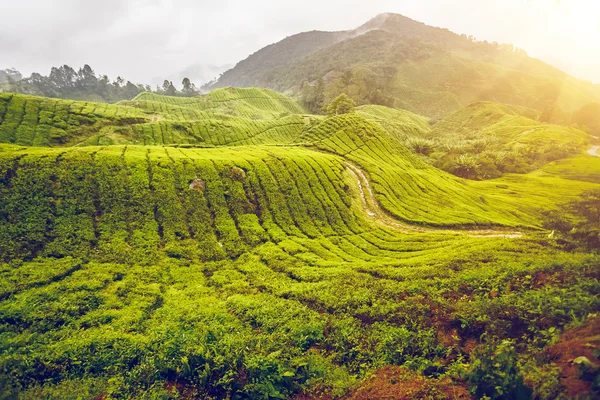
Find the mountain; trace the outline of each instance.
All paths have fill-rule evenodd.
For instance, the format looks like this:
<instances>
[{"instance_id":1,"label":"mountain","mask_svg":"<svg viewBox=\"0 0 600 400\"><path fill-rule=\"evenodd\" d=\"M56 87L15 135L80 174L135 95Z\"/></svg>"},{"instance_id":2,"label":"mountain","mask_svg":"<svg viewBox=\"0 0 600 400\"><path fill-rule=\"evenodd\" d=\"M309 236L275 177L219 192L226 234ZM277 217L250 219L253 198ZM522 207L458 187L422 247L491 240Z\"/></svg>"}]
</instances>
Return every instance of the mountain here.
<instances>
[{"instance_id":1,"label":"mountain","mask_svg":"<svg viewBox=\"0 0 600 400\"><path fill-rule=\"evenodd\" d=\"M258 51L222 75L218 81L206 88L259 86L291 94L307 104L315 104L310 99L316 89L324 101L316 101L317 106L330 101L344 91L360 104L378 104L401 108L434 118L441 118L475 101L491 101L525 106L542 111L555 106L571 111L598 100L598 90L588 82L576 79L510 45L475 41L465 35L458 35L448 30L429 26L397 14L381 14L355 30L340 32L307 32L292 36ZM311 106L313 112L320 107Z\"/></svg>"}]
</instances>

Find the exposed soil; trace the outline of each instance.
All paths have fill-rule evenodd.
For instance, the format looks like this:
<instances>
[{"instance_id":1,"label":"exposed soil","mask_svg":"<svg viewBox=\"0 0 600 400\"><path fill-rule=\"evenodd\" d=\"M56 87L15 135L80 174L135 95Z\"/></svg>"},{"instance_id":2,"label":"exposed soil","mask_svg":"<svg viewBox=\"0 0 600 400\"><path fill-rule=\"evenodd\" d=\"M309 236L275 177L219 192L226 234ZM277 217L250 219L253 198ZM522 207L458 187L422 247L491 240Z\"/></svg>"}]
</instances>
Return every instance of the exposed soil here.
<instances>
[{"instance_id":1,"label":"exposed soil","mask_svg":"<svg viewBox=\"0 0 600 400\"><path fill-rule=\"evenodd\" d=\"M387 366L374 373L372 377L368 378L359 388L347 396L344 400L363 400L388 399L403 400L426 399L472 399L474 398L468 391L466 384L454 382L447 377L441 379L429 378L403 367L395 366Z\"/></svg>"},{"instance_id":2,"label":"exposed soil","mask_svg":"<svg viewBox=\"0 0 600 400\"><path fill-rule=\"evenodd\" d=\"M594 351L600 350L600 317L592 317L583 326L566 331L561 337L559 342L546 348L545 352L548 357L550 362L554 363L561 368L560 382L569 398L600 398L600 393L592 392L592 382L583 378L580 366L573 361L579 357L585 357L591 362L598 365L600 360L594 356Z\"/></svg>"}]
</instances>

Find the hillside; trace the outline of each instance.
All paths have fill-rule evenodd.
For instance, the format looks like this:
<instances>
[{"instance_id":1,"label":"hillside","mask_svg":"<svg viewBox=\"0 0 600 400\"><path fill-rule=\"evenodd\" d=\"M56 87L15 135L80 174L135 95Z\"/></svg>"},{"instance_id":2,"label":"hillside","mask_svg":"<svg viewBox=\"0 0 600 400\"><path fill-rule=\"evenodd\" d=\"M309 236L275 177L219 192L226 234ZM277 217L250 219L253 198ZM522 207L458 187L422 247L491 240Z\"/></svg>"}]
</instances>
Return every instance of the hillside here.
<instances>
[{"instance_id":1,"label":"hillside","mask_svg":"<svg viewBox=\"0 0 600 400\"><path fill-rule=\"evenodd\" d=\"M261 89L227 89L214 90L210 95L186 99L145 93L133 100L113 106L12 95L3 97L7 102L5 119L0 122L1 141L21 145L55 146L126 145L169 145L205 148L221 146L274 145L300 145L339 155L365 169L373 183L375 195L385 210L395 217L410 223L436 226L479 225L536 226L539 211L520 199L518 193L524 189L511 186L508 197L500 191L481 189L477 183L459 180L419 160L408 150L415 139L436 135L436 127L432 131L425 118L403 111L377 106L358 107L357 113L325 119L305 114L298 104L275 92ZM476 105L440 123L449 125L455 120L479 121L482 113L486 115L482 123L494 134L503 131L491 122L506 115L492 114ZM556 134L574 146L574 153L583 148L586 134L573 130L572 137L562 133L572 131L561 127ZM555 137L543 135L542 143L549 148L555 146ZM499 145L510 146L512 137L499 138ZM569 192L558 190L550 194L542 194L553 198ZM444 141L453 140L451 132L450 139L439 136L439 147L447 146ZM53 101L60 112L44 111ZM505 106L489 104L489 109L509 110ZM547 126L527 120L534 127L547 130ZM521 125L507 122L509 129L519 129ZM540 198L533 203L538 207L546 201ZM464 148L470 149L474 144L465 140ZM476 127L464 127L470 136ZM86 121L82 129L76 117ZM91 117L82 117L81 112L91 112ZM535 131L528 127L532 131L527 137L537 137ZM41 136L49 131L50 137ZM502 155L507 152L495 149Z\"/></svg>"},{"instance_id":2,"label":"hillside","mask_svg":"<svg viewBox=\"0 0 600 400\"><path fill-rule=\"evenodd\" d=\"M523 390L559 396L568 391L559 367L543 355L564 331L600 310L597 254L579 247L574 253L546 231L545 213L559 209L588 190L598 189L596 157L582 154L544 165L542 170L480 182L458 178L427 163L407 145L410 138L428 138L440 128L421 115L377 105L360 106L353 112L328 117L311 115L297 103L269 89L225 89L189 99L147 94L113 105L4 94L0 96L0 388L2 398L163 398L250 399L359 398L365 389L387 396L404 386L420 388L415 396L462 394L462 398L474 398L478 390L494 396L496 388L488 389L489 374L524 380L528 387L497 386L507 391ZM459 135L496 130L503 146L521 138L578 141L582 133L574 129L561 131L535 121L535 110L481 102L438 123ZM529 125L549 132L540 135L502 128Z\"/></svg>"},{"instance_id":3,"label":"hillside","mask_svg":"<svg viewBox=\"0 0 600 400\"><path fill-rule=\"evenodd\" d=\"M433 118L441 118L470 103L483 100L525 106L541 111L557 106L570 112L599 99L597 91L591 84L576 79L510 46L474 41L464 35L460 36L447 30L428 26L400 15L382 14L354 31L340 32L311 32L298 34L257 52L228 71L209 88L258 86L292 94L304 100L316 88L323 91L326 103L344 91L361 104L379 104L404 109ZM319 78L325 82L322 88L317 87ZM305 81L314 87L306 86Z\"/></svg>"},{"instance_id":4,"label":"hillside","mask_svg":"<svg viewBox=\"0 0 600 400\"><path fill-rule=\"evenodd\" d=\"M487 179L499 177L506 173L524 173L533 171L550 162L577 154L587 148L592 138L582 130L539 122L539 113L533 110L520 107L487 102L478 102L462 108L434 125L429 132L407 139L408 146L421 156L427 162L437 167L465 178L476 179Z\"/></svg>"}]
</instances>

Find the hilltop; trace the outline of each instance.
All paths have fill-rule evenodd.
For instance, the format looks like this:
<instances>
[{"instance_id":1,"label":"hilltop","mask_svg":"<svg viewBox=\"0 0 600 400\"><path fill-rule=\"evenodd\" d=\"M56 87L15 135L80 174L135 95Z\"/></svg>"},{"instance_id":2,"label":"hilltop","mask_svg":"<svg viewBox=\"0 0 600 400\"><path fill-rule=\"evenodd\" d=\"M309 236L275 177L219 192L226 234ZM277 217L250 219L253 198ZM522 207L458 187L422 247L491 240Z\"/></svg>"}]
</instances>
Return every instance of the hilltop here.
<instances>
[{"instance_id":1,"label":"hilltop","mask_svg":"<svg viewBox=\"0 0 600 400\"><path fill-rule=\"evenodd\" d=\"M570 112L599 99L597 88L586 82L578 80L541 61L528 57L526 53L509 45L474 41L471 37L455 34L446 29L432 27L397 14L382 14L355 30L340 32L309 32L297 34L260 50L239 63L208 88L257 86L292 94L310 105L317 89L328 103L339 94L345 92L361 104L379 104L404 109L434 118L441 118L473 102L482 100L519 105L543 111L551 107L560 107Z\"/></svg>"},{"instance_id":2,"label":"hilltop","mask_svg":"<svg viewBox=\"0 0 600 400\"><path fill-rule=\"evenodd\" d=\"M565 378L571 364L555 364L545 356L546 352L569 358L560 349L561 340L572 339L573 324L593 324L588 315L599 312L597 254L548 230L548 215L599 189L598 158L586 153L589 134L540 122L537 110L488 102L471 104L433 125L428 117L379 105L364 105L341 115L314 115L289 97L264 88L222 88L203 96L184 98L145 93L116 105L0 93L0 392L7 398L240 398L362 398L369 393L390 397L409 388L418 396L461 394L461 398L522 392L554 396L593 393L592 384L579 376ZM492 142L492 152L510 151L525 141L547 150L556 140L574 147L559 160L539 159L539 170L483 181L467 180L435 167L435 159L417 151L416 140L430 141L435 155L451 137L471 147L479 136Z\"/></svg>"}]
</instances>

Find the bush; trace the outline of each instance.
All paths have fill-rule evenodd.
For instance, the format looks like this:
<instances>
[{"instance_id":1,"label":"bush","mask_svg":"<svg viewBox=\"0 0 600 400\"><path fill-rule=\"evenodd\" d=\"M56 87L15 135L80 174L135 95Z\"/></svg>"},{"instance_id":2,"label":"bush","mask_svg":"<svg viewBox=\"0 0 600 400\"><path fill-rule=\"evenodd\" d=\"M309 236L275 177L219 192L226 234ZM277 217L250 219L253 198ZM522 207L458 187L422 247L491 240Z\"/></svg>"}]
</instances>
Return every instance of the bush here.
<instances>
[{"instance_id":1,"label":"bush","mask_svg":"<svg viewBox=\"0 0 600 400\"><path fill-rule=\"evenodd\" d=\"M416 153L428 156L435 151L435 143L429 139L419 138L410 138L407 142L407 146L411 149Z\"/></svg>"},{"instance_id":2,"label":"bush","mask_svg":"<svg viewBox=\"0 0 600 400\"><path fill-rule=\"evenodd\" d=\"M322 110L330 116L346 114L354 112L355 106L356 108L356 103L345 94L341 94L333 100L330 104L325 106Z\"/></svg>"},{"instance_id":3,"label":"bush","mask_svg":"<svg viewBox=\"0 0 600 400\"><path fill-rule=\"evenodd\" d=\"M517 365L517 355L513 342L508 340L504 340L497 346L484 345L475 351L468 377L471 392L479 398L487 397L493 399L530 399L533 391L524 385L524 379L518 370Z\"/></svg>"}]
</instances>

